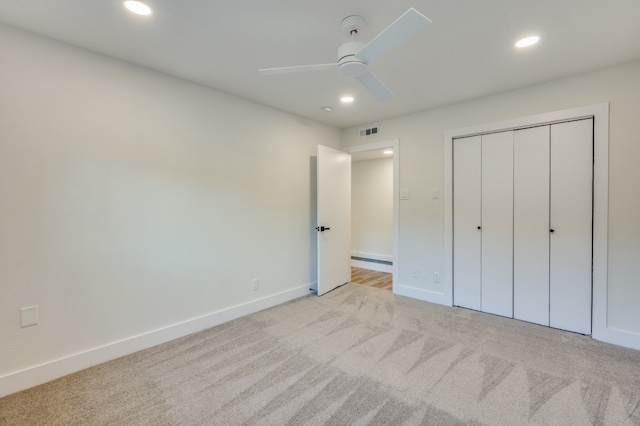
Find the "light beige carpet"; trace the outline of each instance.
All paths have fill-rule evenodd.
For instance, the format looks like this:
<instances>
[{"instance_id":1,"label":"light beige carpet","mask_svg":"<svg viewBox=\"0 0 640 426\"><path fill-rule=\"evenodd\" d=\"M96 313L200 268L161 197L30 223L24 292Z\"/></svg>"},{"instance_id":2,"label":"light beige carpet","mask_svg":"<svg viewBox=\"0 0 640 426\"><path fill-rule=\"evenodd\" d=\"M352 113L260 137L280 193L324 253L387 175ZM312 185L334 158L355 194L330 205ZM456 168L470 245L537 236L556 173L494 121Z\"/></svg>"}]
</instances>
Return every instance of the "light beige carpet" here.
<instances>
[{"instance_id":1,"label":"light beige carpet","mask_svg":"<svg viewBox=\"0 0 640 426\"><path fill-rule=\"evenodd\" d=\"M640 352L598 342L583 336L462 309L444 307L400 297L383 290L349 284L322 297L310 296L62 378L50 383L0 399L0 425L356 425L456 425L460 424L513 425L530 424L553 425L640 425Z\"/></svg>"}]
</instances>

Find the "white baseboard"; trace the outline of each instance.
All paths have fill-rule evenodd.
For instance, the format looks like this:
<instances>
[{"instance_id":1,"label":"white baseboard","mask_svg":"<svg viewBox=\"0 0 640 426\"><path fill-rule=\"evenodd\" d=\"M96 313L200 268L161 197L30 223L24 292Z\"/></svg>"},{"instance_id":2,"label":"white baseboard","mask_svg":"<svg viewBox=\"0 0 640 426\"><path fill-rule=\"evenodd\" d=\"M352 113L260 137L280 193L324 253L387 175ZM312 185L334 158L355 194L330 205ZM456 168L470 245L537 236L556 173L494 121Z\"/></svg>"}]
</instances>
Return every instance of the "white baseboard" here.
<instances>
[{"instance_id":1,"label":"white baseboard","mask_svg":"<svg viewBox=\"0 0 640 426\"><path fill-rule=\"evenodd\" d=\"M393 273L393 265L387 265L374 262L370 262L351 259L351 266L361 268L372 270L380 272Z\"/></svg>"},{"instance_id":2,"label":"white baseboard","mask_svg":"<svg viewBox=\"0 0 640 426\"><path fill-rule=\"evenodd\" d=\"M0 377L0 398L53 380L114 359L142 350L197 332L216 326L221 324L298 298L310 294L311 285L304 285L293 289L235 306L159 329L94 348L35 366Z\"/></svg>"},{"instance_id":3,"label":"white baseboard","mask_svg":"<svg viewBox=\"0 0 640 426\"><path fill-rule=\"evenodd\" d=\"M640 334L628 331L620 330L613 328L607 328L602 332L594 330L592 336L595 339L608 343L633 349L640 350Z\"/></svg>"},{"instance_id":4,"label":"white baseboard","mask_svg":"<svg viewBox=\"0 0 640 426\"><path fill-rule=\"evenodd\" d=\"M359 257L368 259L372 259L376 260L383 261L393 262L393 257L392 255L388 255L371 253L366 252L352 251L351 256L355 257Z\"/></svg>"},{"instance_id":5,"label":"white baseboard","mask_svg":"<svg viewBox=\"0 0 640 426\"><path fill-rule=\"evenodd\" d=\"M445 294L441 293L434 292L427 290L401 285L393 285L393 293L398 295L412 298L433 303L447 306L451 306L450 302L446 298Z\"/></svg>"},{"instance_id":6,"label":"white baseboard","mask_svg":"<svg viewBox=\"0 0 640 426\"><path fill-rule=\"evenodd\" d=\"M393 273L393 266L375 262L371 262L354 259L351 259L351 266L361 268L382 272L389 273ZM380 261L393 262L393 256L389 255L378 254L365 252L353 251L351 253L351 257L357 257L367 259L371 259Z\"/></svg>"}]
</instances>

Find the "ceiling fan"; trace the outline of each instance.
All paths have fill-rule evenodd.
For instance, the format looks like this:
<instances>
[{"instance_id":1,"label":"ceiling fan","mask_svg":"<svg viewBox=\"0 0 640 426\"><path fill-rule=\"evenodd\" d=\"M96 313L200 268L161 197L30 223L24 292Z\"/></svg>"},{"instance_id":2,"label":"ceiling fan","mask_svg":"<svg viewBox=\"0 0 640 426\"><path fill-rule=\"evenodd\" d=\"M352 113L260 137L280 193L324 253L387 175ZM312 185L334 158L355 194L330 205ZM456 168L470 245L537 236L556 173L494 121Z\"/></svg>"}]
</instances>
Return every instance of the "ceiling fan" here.
<instances>
[{"instance_id":1,"label":"ceiling fan","mask_svg":"<svg viewBox=\"0 0 640 426\"><path fill-rule=\"evenodd\" d=\"M382 55L429 25L432 21L415 9L411 8L369 42L365 44L356 40L359 33L366 24L364 18L356 15L348 16L342 20L342 29L343 35L352 40L341 45L339 49L338 63L271 68L266 68L258 70L264 75L268 75L333 69L337 68L341 76L354 77L379 101L384 101L394 98L393 94L369 69L369 64Z\"/></svg>"}]
</instances>

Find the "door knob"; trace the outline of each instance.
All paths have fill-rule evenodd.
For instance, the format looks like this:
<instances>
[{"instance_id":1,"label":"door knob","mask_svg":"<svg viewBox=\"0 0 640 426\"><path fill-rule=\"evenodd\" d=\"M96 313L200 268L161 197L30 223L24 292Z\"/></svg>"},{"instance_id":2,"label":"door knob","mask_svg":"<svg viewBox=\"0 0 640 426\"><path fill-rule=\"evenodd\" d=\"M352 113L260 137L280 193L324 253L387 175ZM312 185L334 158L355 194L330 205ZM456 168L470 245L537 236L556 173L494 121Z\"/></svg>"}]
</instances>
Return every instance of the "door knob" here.
<instances>
[{"instance_id":1,"label":"door knob","mask_svg":"<svg viewBox=\"0 0 640 426\"><path fill-rule=\"evenodd\" d=\"M330 230L330 228L329 227L319 226L315 228L317 229L315 230L322 232L324 232L326 230Z\"/></svg>"},{"instance_id":2,"label":"door knob","mask_svg":"<svg viewBox=\"0 0 640 426\"><path fill-rule=\"evenodd\" d=\"M550 232L553 233L556 231L554 229L550 229Z\"/></svg>"},{"instance_id":3,"label":"door knob","mask_svg":"<svg viewBox=\"0 0 640 426\"><path fill-rule=\"evenodd\" d=\"M481 226L477 226L477 229L480 230L481 230Z\"/></svg>"}]
</instances>

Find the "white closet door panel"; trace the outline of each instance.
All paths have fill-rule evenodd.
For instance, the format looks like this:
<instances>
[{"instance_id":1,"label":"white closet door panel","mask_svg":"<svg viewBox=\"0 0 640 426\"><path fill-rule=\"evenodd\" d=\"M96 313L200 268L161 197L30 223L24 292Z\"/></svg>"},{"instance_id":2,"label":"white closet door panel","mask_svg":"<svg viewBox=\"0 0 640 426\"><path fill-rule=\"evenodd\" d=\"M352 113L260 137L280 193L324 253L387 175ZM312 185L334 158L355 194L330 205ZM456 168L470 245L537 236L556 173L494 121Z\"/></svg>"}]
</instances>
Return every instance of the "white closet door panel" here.
<instances>
[{"instance_id":1,"label":"white closet door panel","mask_svg":"<svg viewBox=\"0 0 640 426\"><path fill-rule=\"evenodd\" d=\"M453 177L454 181L453 210L454 231L453 246L454 265L453 270L453 281L454 305L473 309L480 310L481 279L481 265L480 261L481 245L481 232L477 229L481 222L481 137L458 138L453 144Z\"/></svg>"},{"instance_id":2,"label":"white closet door panel","mask_svg":"<svg viewBox=\"0 0 640 426\"><path fill-rule=\"evenodd\" d=\"M550 202L551 222L550 226L554 231L550 237L550 326L586 334L591 334L592 279L592 202L593 140L592 119L551 125L551 195Z\"/></svg>"},{"instance_id":3,"label":"white closet door panel","mask_svg":"<svg viewBox=\"0 0 640 426\"><path fill-rule=\"evenodd\" d=\"M549 186L550 126L542 126L514 132L514 300L514 318L543 325L549 326Z\"/></svg>"},{"instance_id":4,"label":"white closet door panel","mask_svg":"<svg viewBox=\"0 0 640 426\"><path fill-rule=\"evenodd\" d=\"M513 317L513 135L512 131L482 135L482 261L481 280L482 284L481 303L481 311L509 317Z\"/></svg>"}]
</instances>

